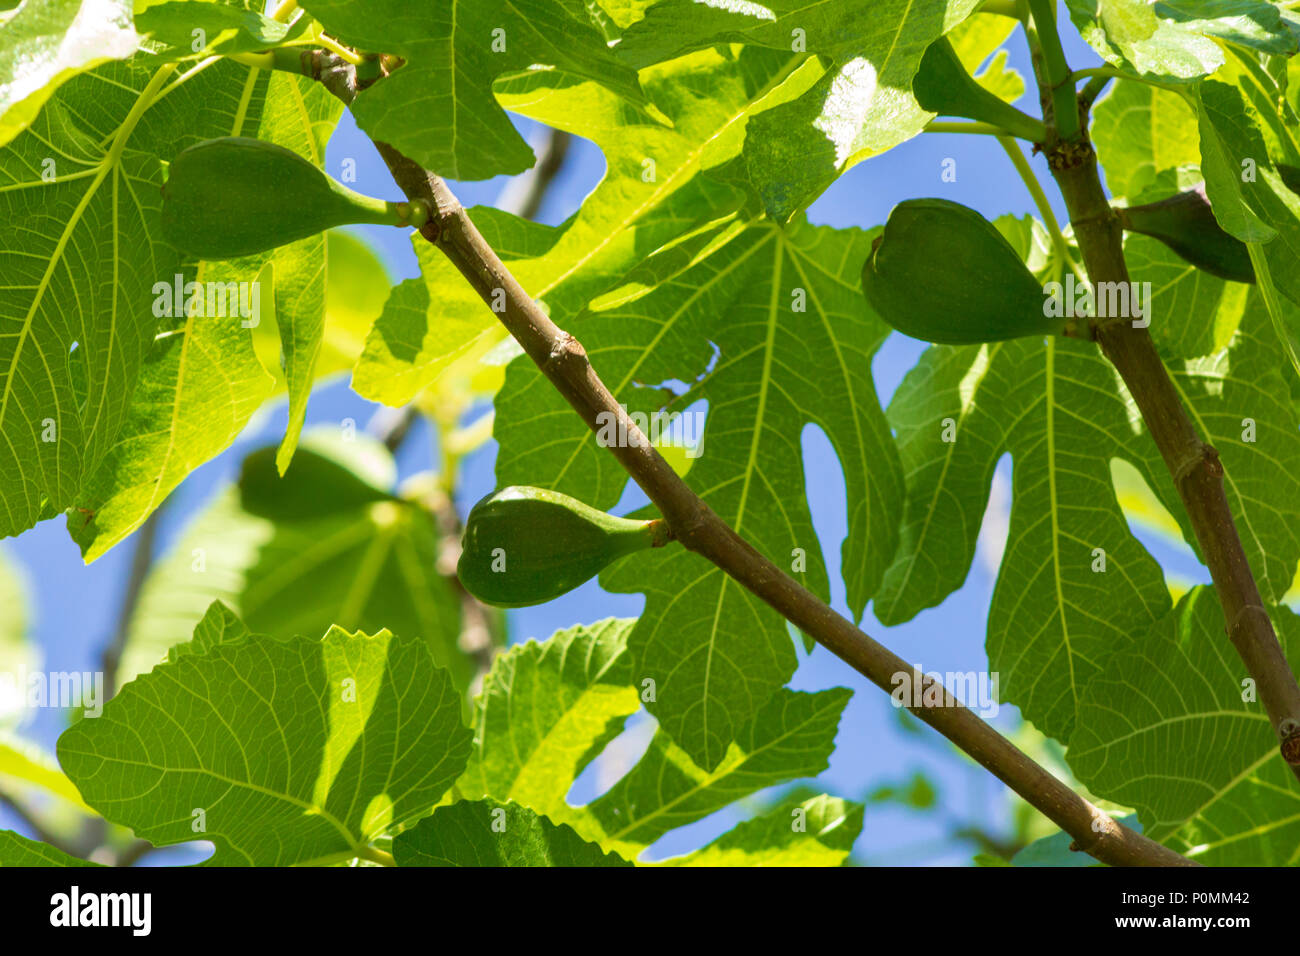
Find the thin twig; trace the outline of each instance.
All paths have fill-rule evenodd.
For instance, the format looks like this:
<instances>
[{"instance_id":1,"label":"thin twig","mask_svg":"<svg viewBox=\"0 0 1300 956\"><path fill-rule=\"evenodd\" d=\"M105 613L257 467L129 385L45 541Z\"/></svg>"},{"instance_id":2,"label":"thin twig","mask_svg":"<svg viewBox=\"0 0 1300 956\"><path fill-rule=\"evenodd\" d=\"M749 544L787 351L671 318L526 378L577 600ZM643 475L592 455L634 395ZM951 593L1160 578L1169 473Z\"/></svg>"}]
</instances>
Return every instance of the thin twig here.
<instances>
[{"instance_id":1,"label":"thin twig","mask_svg":"<svg viewBox=\"0 0 1300 956\"><path fill-rule=\"evenodd\" d=\"M909 674L926 689L921 699L941 701L910 709L1074 837L1074 847L1112 865L1195 865L1181 855L1117 823L1040 766L938 684L871 638L778 568L725 523L691 490L646 438L594 371L579 340L555 325L501 262L443 181L384 142L374 143L408 199L425 201L434 212L420 233L446 255L486 303L504 292L505 308L497 317L593 432L611 415L629 435L629 442L609 449L664 516L676 537L686 548L706 558L889 694L896 687L895 675ZM346 65L323 53L304 55L304 68L348 104L356 94L356 82Z\"/></svg>"},{"instance_id":2,"label":"thin twig","mask_svg":"<svg viewBox=\"0 0 1300 956\"><path fill-rule=\"evenodd\" d=\"M136 533L130 567L125 585L115 633L101 655L101 667L104 683L104 700L110 699L116 693L118 671L131 630L131 626L144 584L151 567L158 528L166 503L166 498L147 518Z\"/></svg>"},{"instance_id":3,"label":"thin twig","mask_svg":"<svg viewBox=\"0 0 1300 956\"><path fill-rule=\"evenodd\" d=\"M18 817L24 825L30 829L37 839L73 856L79 856L80 848L73 843L62 838L48 827L20 801L6 792L0 791L0 805L8 809Z\"/></svg>"},{"instance_id":4,"label":"thin twig","mask_svg":"<svg viewBox=\"0 0 1300 956\"><path fill-rule=\"evenodd\" d=\"M547 194L564 164L570 148L571 136L567 132L556 129L548 129L545 141L540 149L537 161L529 170L509 182L497 202L497 208L526 219L535 219Z\"/></svg>"},{"instance_id":5,"label":"thin twig","mask_svg":"<svg viewBox=\"0 0 1300 956\"><path fill-rule=\"evenodd\" d=\"M125 847L117 855L113 865L120 867L129 867L134 865L145 856L158 848L145 840L137 839Z\"/></svg>"},{"instance_id":6,"label":"thin twig","mask_svg":"<svg viewBox=\"0 0 1300 956\"><path fill-rule=\"evenodd\" d=\"M151 568L158 527L168 499L164 498L135 533L131 560L115 631L101 655L101 671L103 675L103 698L105 702L116 694L120 666L144 584ZM107 821L99 816L89 820L78 842L80 852L73 855L86 856L103 845L107 838Z\"/></svg>"},{"instance_id":7,"label":"thin twig","mask_svg":"<svg viewBox=\"0 0 1300 956\"><path fill-rule=\"evenodd\" d=\"M1093 75L1078 93L1079 104L1082 113L1087 114L1102 92L1111 81L1112 77L1108 75Z\"/></svg>"},{"instance_id":8,"label":"thin twig","mask_svg":"<svg viewBox=\"0 0 1300 956\"><path fill-rule=\"evenodd\" d=\"M1194 98L1191 91L1194 87L1187 84L1168 83L1155 79L1148 74L1139 74L1127 72L1114 67L1105 66L1075 70L1070 75L1071 84L1085 78L1098 83L1098 93L1104 85L1103 81L1113 79L1139 83L1177 94L1194 106Z\"/></svg>"},{"instance_id":9,"label":"thin twig","mask_svg":"<svg viewBox=\"0 0 1300 956\"><path fill-rule=\"evenodd\" d=\"M394 456L406 440L418 417L418 410L414 404L409 404L396 408L384 406L377 410L367 425L367 430L389 450Z\"/></svg>"},{"instance_id":10,"label":"thin twig","mask_svg":"<svg viewBox=\"0 0 1300 956\"><path fill-rule=\"evenodd\" d=\"M1008 155L1030 194L1044 222L1060 262L1082 279L1086 279L1086 275L1073 257L1051 206L1032 168L1017 143L1011 137L999 136L998 140Z\"/></svg>"}]
</instances>

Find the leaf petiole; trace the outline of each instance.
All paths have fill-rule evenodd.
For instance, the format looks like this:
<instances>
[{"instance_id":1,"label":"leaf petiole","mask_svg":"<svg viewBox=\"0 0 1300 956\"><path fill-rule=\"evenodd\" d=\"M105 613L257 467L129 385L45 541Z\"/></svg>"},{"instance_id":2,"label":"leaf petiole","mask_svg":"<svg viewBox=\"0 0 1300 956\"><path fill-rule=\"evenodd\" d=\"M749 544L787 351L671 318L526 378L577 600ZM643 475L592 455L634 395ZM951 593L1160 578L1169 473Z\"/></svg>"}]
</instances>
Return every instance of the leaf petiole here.
<instances>
[{"instance_id":1,"label":"leaf petiole","mask_svg":"<svg viewBox=\"0 0 1300 956\"><path fill-rule=\"evenodd\" d=\"M1297 354L1294 342L1286 323L1281 302L1271 276L1261 243L1247 241L1246 245L1256 277L1257 283L1278 338L1282 345L1293 368L1300 374L1300 358Z\"/></svg>"},{"instance_id":2,"label":"leaf petiole","mask_svg":"<svg viewBox=\"0 0 1300 956\"><path fill-rule=\"evenodd\" d=\"M964 122L932 121L924 127L923 132L934 133L958 133L1014 137L1012 132L994 124L983 122Z\"/></svg>"},{"instance_id":3,"label":"leaf petiole","mask_svg":"<svg viewBox=\"0 0 1300 956\"><path fill-rule=\"evenodd\" d=\"M1096 85L1093 81L1103 78L1133 81L1178 94L1190 103L1195 103L1187 86L1163 82L1146 76L1127 72L1114 67L1104 66L1073 71L1070 75L1071 84L1076 83L1082 79L1091 79L1084 91L1095 87L1098 94L1103 84Z\"/></svg>"},{"instance_id":4,"label":"leaf petiole","mask_svg":"<svg viewBox=\"0 0 1300 956\"><path fill-rule=\"evenodd\" d=\"M354 66L361 66L366 62L365 58L352 50L344 46L337 41L326 35L322 35L313 39L311 45L322 47L334 53L345 61Z\"/></svg>"},{"instance_id":5,"label":"leaf petiole","mask_svg":"<svg viewBox=\"0 0 1300 956\"><path fill-rule=\"evenodd\" d=\"M394 858L391 854L371 846L365 846L358 851L357 857L360 859L365 859L379 864L383 866L394 867L396 863Z\"/></svg>"},{"instance_id":6,"label":"leaf petiole","mask_svg":"<svg viewBox=\"0 0 1300 956\"><path fill-rule=\"evenodd\" d=\"M228 54L225 58L249 67L265 70L278 70L306 75L302 63L302 48L288 46L252 53Z\"/></svg>"},{"instance_id":7,"label":"leaf petiole","mask_svg":"<svg viewBox=\"0 0 1300 956\"><path fill-rule=\"evenodd\" d=\"M998 139L1027 188L1042 218L1053 243L1059 262L1070 269L1080 280L1086 282L1087 278L1081 267L1070 254L1069 247L1053 210L1039 181L1018 145L1008 136L999 136Z\"/></svg>"}]
</instances>

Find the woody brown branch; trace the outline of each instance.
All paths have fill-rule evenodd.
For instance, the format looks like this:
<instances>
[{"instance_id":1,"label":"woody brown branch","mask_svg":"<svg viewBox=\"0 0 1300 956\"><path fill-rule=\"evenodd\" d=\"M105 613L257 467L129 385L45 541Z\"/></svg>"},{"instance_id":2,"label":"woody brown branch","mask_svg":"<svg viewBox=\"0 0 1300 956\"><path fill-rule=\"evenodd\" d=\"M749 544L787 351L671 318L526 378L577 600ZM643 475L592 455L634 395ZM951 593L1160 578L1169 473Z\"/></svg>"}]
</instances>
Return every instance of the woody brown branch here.
<instances>
[{"instance_id":1,"label":"woody brown branch","mask_svg":"<svg viewBox=\"0 0 1300 956\"><path fill-rule=\"evenodd\" d=\"M479 232L445 182L386 143L374 143L407 199L425 201L434 212L420 234L447 256L489 307L500 289L505 293L505 309L494 314L593 432L600 430L598 415L613 416L630 441L608 449L659 510L683 546L708 560L887 693L895 689L894 675L918 673L912 666L867 635L778 568L717 516L668 465L596 374L580 342L553 322L510 273ZM921 698L940 702L911 708L918 717L945 736L1074 838L1074 846L1107 864L1122 866L1185 866L1197 864L1113 820L1040 766L942 688ZM325 52L304 52L304 73L316 77L349 105L357 89L350 67ZM931 679L920 677L922 688L933 687Z\"/></svg>"},{"instance_id":2,"label":"woody brown branch","mask_svg":"<svg viewBox=\"0 0 1300 956\"><path fill-rule=\"evenodd\" d=\"M1184 506L1223 609L1226 633L1252 678L1278 740L1281 756L1300 779L1300 685L1283 653L1253 575L1224 491L1224 469L1216 450L1199 436L1145 325L1137 328L1129 318L1120 316L1095 319L1092 327L1099 347L1123 378L1165 463ZM1094 150L1087 136L1086 113L1080 134L1074 141L1050 141L1045 149L1052 174L1061 190L1090 282L1129 283L1121 225L1102 188Z\"/></svg>"}]
</instances>

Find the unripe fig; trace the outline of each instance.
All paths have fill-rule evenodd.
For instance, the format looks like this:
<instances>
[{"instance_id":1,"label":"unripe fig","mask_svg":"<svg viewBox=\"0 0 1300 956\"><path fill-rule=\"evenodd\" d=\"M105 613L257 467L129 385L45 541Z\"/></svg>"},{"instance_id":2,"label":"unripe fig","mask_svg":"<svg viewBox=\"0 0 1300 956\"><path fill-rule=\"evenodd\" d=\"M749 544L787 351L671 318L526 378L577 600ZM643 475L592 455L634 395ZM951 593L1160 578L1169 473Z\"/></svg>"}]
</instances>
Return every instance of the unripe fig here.
<instances>
[{"instance_id":1,"label":"unripe fig","mask_svg":"<svg viewBox=\"0 0 1300 956\"><path fill-rule=\"evenodd\" d=\"M469 592L484 603L502 607L520 607L543 603L578 587L616 559L633 552L663 545L670 539L666 523L661 519L645 521L613 517L563 494L538 488L513 486L490 495L474 506L466 522L458 568L459 579Z\"/></svg>"},{"instance_id":2,"label":"unripe fig","mask_svg":"<svg viewBox=\"0 0 1300 956\"><path fill-rule=\"evenodd\" d=\"M870 306L893 328L915 338L943 344L967 344L1062 332L1068 320L1045 315L1043 288L1000 232L978 212L957 203L939 199L919 199L900 202L891 212L881 236L876 239L862 273L863 289Z\"/></svg>"},{"instance_id":3,"label":"unripe fig","mask_svg":"<svg viewBox=\"0 0 1300 956\"><path fill-rule=\"evenodd\" d=\"M913 82L913 93L923 109L944 116L959 116L996 125L1019 137L1036 142L1045 138L1046 131L1041 122L1023 113L982 86L968 73L945 36L928 46Z\"/></svg>"},{"instance_id":4,"label":"unripe fig","mask_svg":"<svg viewBox=\"0 0 1300 956\"><path fill-rule=\"evenodd\" d=\"M1222 229L1213 213L1203 184L1154 203L1115 209L1124 230L1156 238L1189 263L1220 278L1245 283L1254 283L1256 279L1246 245Z\"/></svg>"},{"instance_id":5,"label":"unripe fig","mask_svg":"<svg viewBox=\"0 0 1300 956\"><path fill-rule=\"evenodd\" d=\"M424 203L392 203L363 196L338 183L307 160L275 144L244 137L209 139L182 150L171 163L167 182L163 186L162 232L167 241L190 254L209 260L236 258L274 248L337 226L360 223L420 226L428 219Z\"/></svg>"}]
</instances>

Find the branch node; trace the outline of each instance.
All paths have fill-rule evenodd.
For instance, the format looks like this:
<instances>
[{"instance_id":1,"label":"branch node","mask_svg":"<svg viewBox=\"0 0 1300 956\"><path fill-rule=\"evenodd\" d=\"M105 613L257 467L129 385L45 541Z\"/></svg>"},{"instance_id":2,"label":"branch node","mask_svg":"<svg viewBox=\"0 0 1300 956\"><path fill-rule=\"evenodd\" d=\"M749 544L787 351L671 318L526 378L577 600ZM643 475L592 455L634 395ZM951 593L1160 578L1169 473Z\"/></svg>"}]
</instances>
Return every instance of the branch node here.
<instances>
[{"instance_id":1,"label":"branch node","mask_svg":"<svg viewBox=\"0 0 1300 956\"><path fill-rule=\"evenodd\" d=\"M318 82L346 104L351 104L359 90L355 69L336 55L322 50L305 50L299 55L302 66L302 72Z\"/></svg>"},{"instance_id":2,"label":"branch node","mask_svg":"<svg viewBox=\"0 0 1300 956\"><path fill-rule=\"evenodd\" d=\"M1238 632L1246 623L1246 619L1249 613L1255 612L1264 616L1271 628L1271 620L1268 616L1267 609L1258 604L1247 604L1236 613L1226 629L1227 636L1235 643L1237 638Z\"/></svg>"},{"instance_id":3,"label":"branch node","mask_svg":"<svg viewBox=\"0 0 1300 956\"><path fill-rule=\"evenodd\" d=\"M1070 221L1077 236L1080 231L1095 224L1104 228L1110 228L1117 223L1122 226L1122 220L1117 212L1111 207L1107 207L1105 210L1092 215L1080 217L1072 217Z\"/></svg>"},{"instance_id":4,"label":"branch node","mask_svg":"<svg viewBox=\"0 0 1300 956\"><path fill-rule=\"evenodd\" d=\"M692 507L664 516L668 521L672 536L688 550L700 554L706 554L703 542L710 524L717 517L703 500L693 503Z\"/></svg>"},{"instance_id":5,"label":"branch node","mask_svg":"<svg viewBox=\"0 0 1300 956\"><path fill-rule=\"evenodd\" d=\"M551 347L550 352L542 371L548 375L553 371L566 364L575 363L590 364L584 348L580 341L567 331L560 330L558 337Z\"/></svg>"},{"instance_id":6,"label":"branch node","mask_svg":"<svg viewBox=\"0 0 1300 956\"><path fill-rule=\"evenodd\" d=\"M1213 478L1219 479L1223 477L1225 472L1217 450L1211 445L1202 442L1202 452L1205 461L1208 474Z\"/></svg>"},{"instance_id":7,"label":"branch node","mask_svg":"<svg viewBox=\"0 0 1300 956\"><path fill-rule=\"evenodd\" d=\"M1221 478L1224 473L1217 449L1205 442L1198 440L1197 447L1177 468L1173 474L1175 485L1179 486L1199 467L1204 465L1208 476L1212 478Z\"/></svg>"},{"instance_id":8,"label":"branch node","mask_svg":"<svg viewBox=\"0 0 1300 956\"><path fill-rule=\"evenodd\" d=\"M454 195L445 187L433 190L435 205L434 213L436 218L446 223L458 218L464 211L464 207Z\"/></svg>"},{"instance_id":9,"label":"branch node","mask_svg":"<svg viewBox=\"0 0 1300 956\"><path fill-rule=\"evenodd\" d=\"M1095 155L1091 144L1086 138L1082 140L1070 141L1060 140L1046 150L1049 167L1055 172L1078 168L1086 165L1093 160Z\"/></svg>"},{"instance_id":10,"label":"branch node","mask_svg":"<svg viewBox=\"0 0 1300 956\"><path fill-rule=\"evenodd\" d=\"M1280 723L1278 729L1281 740L1281 753L1286 762L1294 767L1300 765L1300 721L1288 718Z\"/></svg>"}]
</instances>

